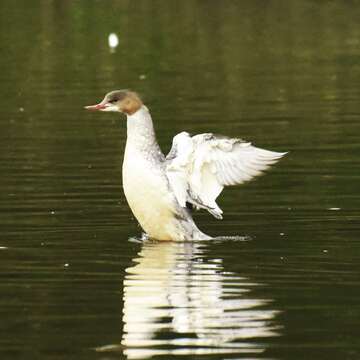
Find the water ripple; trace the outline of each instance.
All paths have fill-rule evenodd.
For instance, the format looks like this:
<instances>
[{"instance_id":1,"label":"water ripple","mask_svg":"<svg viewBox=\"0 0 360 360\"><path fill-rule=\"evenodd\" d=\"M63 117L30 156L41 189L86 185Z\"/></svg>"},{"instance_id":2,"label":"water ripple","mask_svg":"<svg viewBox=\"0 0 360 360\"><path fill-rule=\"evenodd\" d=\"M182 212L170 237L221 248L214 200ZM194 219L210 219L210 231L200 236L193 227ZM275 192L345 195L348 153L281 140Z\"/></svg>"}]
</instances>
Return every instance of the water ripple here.
<instances>
[{"instance_id":1,"label":"water ripple","mask_svg":"<svg viewBox=\"0 0 360 360\"><path fill-rule=\"evenodd\" d=\"M252 297L252 289L260 284L255 283L249 278L225 271L221 259L206 259L206 243L157 243L145 242L133 265L127 268L124 281L123 334L121 344L104 345L96 349L100 352L113 352L122 351L130 359L146 359L156 355L195 355L241 353L262 353L266 347L261 342L262 338L279 336L281 327L277 320L278 311L272 307L272 299Z\"/></svg>"}]
</instances>

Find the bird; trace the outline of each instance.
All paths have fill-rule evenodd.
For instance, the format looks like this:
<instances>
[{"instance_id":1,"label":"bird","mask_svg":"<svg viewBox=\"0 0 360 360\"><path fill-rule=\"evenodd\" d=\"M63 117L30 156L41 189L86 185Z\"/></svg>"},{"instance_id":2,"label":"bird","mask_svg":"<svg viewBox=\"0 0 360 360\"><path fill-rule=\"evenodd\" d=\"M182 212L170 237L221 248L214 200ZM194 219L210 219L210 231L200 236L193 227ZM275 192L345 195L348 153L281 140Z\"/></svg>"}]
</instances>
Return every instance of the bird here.
<instances>
[{"instance_id":1,"label":"bird","mask_svg":"<svg viewBox=\"0 0 360 360\"><path fill-rule=\"evenodd\" d=\"M87 110L107 112L117 112L127 115L127 136L122 170L123 190L129 206L132 212L146 235L148 239L178 241L207 240L214 239L200 230L195 223L192 216L192 210L205 209L217 219L222 219L224 213L215 201L225 187L244 183L260 175L284 156L287 152L277 152L261 149L242 139L207 133L192 136L184 131L174 136L169 154L165 156L161 150L157 140L150 111L136 92L126 89L108 92L101 102L95 105L85 106Z\"/></svg>"}]
</instances>

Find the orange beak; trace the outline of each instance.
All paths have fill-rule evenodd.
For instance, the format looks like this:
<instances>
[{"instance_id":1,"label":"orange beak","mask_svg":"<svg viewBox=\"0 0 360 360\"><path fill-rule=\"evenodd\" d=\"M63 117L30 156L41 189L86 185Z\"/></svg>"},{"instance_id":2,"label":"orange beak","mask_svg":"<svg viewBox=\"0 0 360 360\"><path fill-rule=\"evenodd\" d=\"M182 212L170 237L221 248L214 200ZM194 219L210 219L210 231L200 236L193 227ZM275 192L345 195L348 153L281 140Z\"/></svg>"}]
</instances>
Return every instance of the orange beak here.
<instances>
[{"instance_id":1,"label":"orange beak","mask_svg":"<svg viewBox=\"0 0 360 360\"><path fill-rule=\"evenodd\" d=\"M84 108L88 110L95 111L101 110L106 108L107 106L107 104L102 102L100 103L95 105L85 106Z\"/></svg>"}]
</instances>

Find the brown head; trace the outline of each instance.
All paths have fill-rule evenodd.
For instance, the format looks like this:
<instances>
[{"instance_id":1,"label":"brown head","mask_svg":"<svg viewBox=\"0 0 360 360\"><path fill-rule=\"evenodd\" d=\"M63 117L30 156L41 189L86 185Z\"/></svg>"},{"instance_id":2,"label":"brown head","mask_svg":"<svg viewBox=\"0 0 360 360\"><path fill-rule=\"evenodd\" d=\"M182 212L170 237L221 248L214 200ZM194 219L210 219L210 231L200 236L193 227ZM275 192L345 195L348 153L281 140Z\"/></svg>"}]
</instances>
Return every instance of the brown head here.
<instances>
[{"instance_id":1,"label":"brown head","mask_svg":"<svg viewBox=\"0 0 360 360\"><path fill-rule=\"evenodd\" d=\"M91 110L104 111L120 112L129 115L133 115L136 111L140 109L143 103L138 94L135 92L128 90L116 90L106 94L103 100L99 104L90 106L86 106L85 109Z\"/></svg>"}]
</instances>

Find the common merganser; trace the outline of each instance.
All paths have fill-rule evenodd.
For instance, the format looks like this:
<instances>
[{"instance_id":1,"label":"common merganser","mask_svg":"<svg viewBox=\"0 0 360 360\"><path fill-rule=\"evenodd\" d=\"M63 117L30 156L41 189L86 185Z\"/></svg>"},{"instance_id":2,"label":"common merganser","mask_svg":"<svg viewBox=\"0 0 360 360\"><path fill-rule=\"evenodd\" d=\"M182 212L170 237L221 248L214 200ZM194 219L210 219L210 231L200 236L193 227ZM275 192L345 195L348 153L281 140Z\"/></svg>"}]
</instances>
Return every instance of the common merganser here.
<instances>
[{"instance_id":1,"label":"common merganser","mask_svg":"<svg viewBox=\"0 0 360 360\"><path fill-rule=\"evenodd\" d=\"M186 131L174 136L170 153L165 157L157 142L151 116L148 109L143 103L139 95L131 90L116 90L106 94L104 98L99 104L85 107L85 109L112 112L119 112L127 115L127 137L124 160L122 169L124 193L131 210L148 237L153 239L181 241L188 240L206 240L212 238L198 229L192 218L190 208L205 209L218 219L222 218L222 211L215 201L225 186L241 184L259 175L271 165L275 163L286 154L262 149L252 146L249 142L236 138L229 138L208 133L191 136Z\"/></svg>"}]
</instances>

